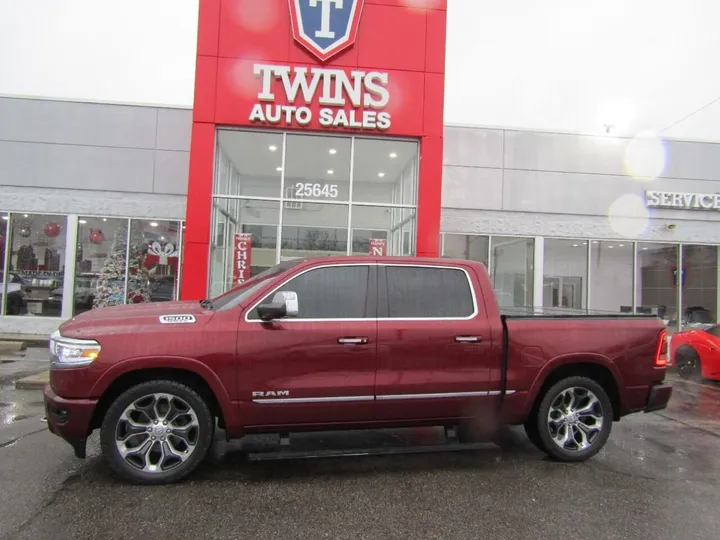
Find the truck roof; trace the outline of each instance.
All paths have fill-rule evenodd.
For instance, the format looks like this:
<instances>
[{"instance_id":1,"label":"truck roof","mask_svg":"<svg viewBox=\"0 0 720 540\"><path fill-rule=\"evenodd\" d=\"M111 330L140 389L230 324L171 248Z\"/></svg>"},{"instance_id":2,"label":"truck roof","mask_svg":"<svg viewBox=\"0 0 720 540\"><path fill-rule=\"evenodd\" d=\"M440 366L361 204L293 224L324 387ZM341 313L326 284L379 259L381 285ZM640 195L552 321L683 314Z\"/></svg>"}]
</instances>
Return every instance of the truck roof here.
<instances>
[{"instance_id":1,"label":"truck roof","mask_svg":"<svg viewBox=\"0 0 720 540\"><path fill-rule=\"evenodd\" d=\"M366 262L385 263L389 264L400 263L431 265L482 265L482 263L465 259L428 257L400 256L384 256L354 255L350 256L344 255L338 255L334 256L324 256L300 258L298 262L303 264L320 262L329 263L361 263Z\"/></svg>"}]
</instances>

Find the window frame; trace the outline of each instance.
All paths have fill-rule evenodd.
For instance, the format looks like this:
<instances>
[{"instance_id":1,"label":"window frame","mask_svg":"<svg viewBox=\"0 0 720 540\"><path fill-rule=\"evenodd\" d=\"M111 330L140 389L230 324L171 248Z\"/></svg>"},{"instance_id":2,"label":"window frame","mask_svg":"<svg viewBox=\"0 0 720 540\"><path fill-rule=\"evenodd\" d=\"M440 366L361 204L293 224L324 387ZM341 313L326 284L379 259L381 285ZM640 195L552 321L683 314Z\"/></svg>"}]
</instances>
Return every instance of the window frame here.
<instances>
[{"instance_id":1,"label":"window frame","mask_svg":"<svg viewBox=\"0 0 720 540\"><path fill-rule=\"evenodd\" d=\"M406 264L400 263L382 263L378 265L382 267L378 275L378 321L467 321L475 319L480 314L478 301L474 282L469 272L464 266L426 264L410 263ZM459 317L389 317L389 294L386 267L403 267L433 269L461 271L465 275L471 294L473 306L473 311L470 316ZM382 310L382 316L380 316L380 310Z\"/></svg>"},{"instance_id":2,"label":"window frame","mask_svg":"<svg viewBox=\"0 0 720 540\"><path fill-rule=\"evenodd\" d=\"M265 298L273 295L293 280L309 272L326 268L347 267L355 267L362 266L368 268L368 285L366 293L365 308L366 317L358 318L287 318L277 319L282 322L363 322L376 321L378 304L377 298L378 288L377 262L370 261L366 262L345 263L341 262L311 266L291 275L278 284L265 291L261 291L256 299L252 301L244 316L245 323L268 324L268 322L260 319L253 319L249 317Z\"/></svg>"}]
</instances>

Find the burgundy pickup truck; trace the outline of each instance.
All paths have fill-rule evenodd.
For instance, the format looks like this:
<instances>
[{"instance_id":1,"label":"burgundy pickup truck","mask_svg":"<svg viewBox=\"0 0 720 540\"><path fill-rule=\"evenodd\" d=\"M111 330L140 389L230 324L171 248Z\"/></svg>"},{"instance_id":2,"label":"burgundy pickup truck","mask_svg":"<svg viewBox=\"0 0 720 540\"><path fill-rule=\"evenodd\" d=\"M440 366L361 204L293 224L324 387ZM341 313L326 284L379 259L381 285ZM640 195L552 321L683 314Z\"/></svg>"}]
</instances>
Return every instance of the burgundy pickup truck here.
<instances>
[{"instance_id":1,"label":"burgundy pickup truck","mask_svg":"<svg viewBox=\"0 0 720 540\"><path fill-rule=\"evenodd\" d=\"M102 451L110 469L125 479L144 484L173 482L191 473L206 456L218 425L229 439L257 433L278 433L286 441L290 432L444 425L456 445L471 444L502 426L523 424L530 441L549 455L563 461L582 461L596 454L608 440L613 422L630 413L664 409L673 389L664 381L667 367L667 339L662 321L654 316L568 316L500 313L485 266L466 260L362 257L307 258L281 263L214 300L133 305L90 311L64 323L51 339L52 369L45 396L49 430L71 443L78 457L85 457L86 439L99 428Z\"/></svg>"}]
</instances>

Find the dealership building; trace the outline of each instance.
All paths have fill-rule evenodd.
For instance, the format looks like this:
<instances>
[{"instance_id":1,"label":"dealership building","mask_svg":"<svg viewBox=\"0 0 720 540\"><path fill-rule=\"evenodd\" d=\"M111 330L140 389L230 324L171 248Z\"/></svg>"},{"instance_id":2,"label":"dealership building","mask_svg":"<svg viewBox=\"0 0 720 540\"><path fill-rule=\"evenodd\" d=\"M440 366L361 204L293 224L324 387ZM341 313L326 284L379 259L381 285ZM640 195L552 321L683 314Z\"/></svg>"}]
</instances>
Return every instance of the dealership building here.
<instances>
[{"instance_id":1,"label":"dealership building","mask_svg":"<svg viewBox=\"0 0 720 540\"><path fill-rule=\"evenodd\" d=\"M472 259L487 264L501 305L573 312L655 312L674 330L700 322L717 322L720 227L720 143L573 134L446 124L444 120L446 1L412 8L392 0L335 3L265 0L278 5L262 32L244 27L244 17L223 10L219 1L201 2L193 109L8 97L0 97L0 265L2 272L0 334L46 335L74 314L111 305L213 297L282 261L298 257L339 255L410 255Z\"/></svg>"}]
</instances>

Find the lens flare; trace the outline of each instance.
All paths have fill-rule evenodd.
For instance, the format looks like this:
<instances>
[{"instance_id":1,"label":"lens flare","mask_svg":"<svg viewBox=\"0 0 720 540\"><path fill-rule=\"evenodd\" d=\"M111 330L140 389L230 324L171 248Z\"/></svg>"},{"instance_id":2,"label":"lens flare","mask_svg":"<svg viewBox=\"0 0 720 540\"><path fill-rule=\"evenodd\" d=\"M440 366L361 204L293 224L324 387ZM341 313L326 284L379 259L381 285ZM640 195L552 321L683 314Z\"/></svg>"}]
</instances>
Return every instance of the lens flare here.
<instances>
[{"instance_id":1,"label":"lens flare","mask_svg":"<svg viewBox=\"0 0 720 540\"><path fill-rule=\"evenodd\" d=\"M434 9L439 8L441 4L441 0L400 0L400 4L406 7L413 9Z\"/></svg>"},{"instance_id":2,"label":"lens flare","mask_svg":"<svg viewBox=\"0 0 720 540\"><path fill-rule=\"evenodd\" d=\"M666 163L666 150L664 141L653 134L641 134L628 142L625 150L624 161L625 170L628 175L640 181L650 182L656 179L663 173Z\"/></svg>"},{"instance_id":3,"label":"lens flare","mask_svg":"<svg viewBox=\"0 0 720 540\"><path fill-rule=\"evenodd\" d=\"M638 238L648 229L650 214L641 196L633 194L626 194L615 200L610 206L608 210L608 218L610 226L615 233L626 238Z\"/></svg>"},{"instance_id":4,"label":"lens flare","mask_svg":"<svg viewBox=\"0 0 720 540\"><path fill-rule=\"evenodd\" d=\"M271 29L275 24L278 19L279 15L277 3L257 0L241 0L235 3L234 11L233 15L240 26L246 30L257 33L264 33Z\"/></svg>"}]
</instances>

